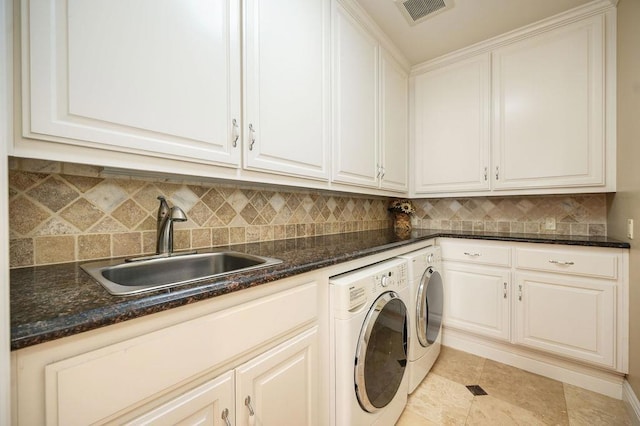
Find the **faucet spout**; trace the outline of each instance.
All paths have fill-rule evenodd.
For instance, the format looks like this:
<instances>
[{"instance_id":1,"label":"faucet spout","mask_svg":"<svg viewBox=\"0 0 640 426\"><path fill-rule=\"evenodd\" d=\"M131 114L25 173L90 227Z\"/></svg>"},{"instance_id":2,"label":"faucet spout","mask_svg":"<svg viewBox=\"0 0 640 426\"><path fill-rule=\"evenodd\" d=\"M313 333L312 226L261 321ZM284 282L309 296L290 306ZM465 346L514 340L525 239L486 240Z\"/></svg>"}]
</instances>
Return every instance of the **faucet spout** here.
<instances>
[{"instance_id":1,"label":"faucet spout","mask_svg":"<svg viewBox=\"0 0 640 426\"><path fill-rule=\"evenodd\" d=\"M161 255L171 255L173 252L173 222L183 222L187 220L187 216L181 208L176 206L169 208L164 198L158 197L161 201L160 208L158 214L158 228L157 239L156 254ZM167 212L161 215L161 212L164 208L166 205Z\"/></svg>"}]
</instances>

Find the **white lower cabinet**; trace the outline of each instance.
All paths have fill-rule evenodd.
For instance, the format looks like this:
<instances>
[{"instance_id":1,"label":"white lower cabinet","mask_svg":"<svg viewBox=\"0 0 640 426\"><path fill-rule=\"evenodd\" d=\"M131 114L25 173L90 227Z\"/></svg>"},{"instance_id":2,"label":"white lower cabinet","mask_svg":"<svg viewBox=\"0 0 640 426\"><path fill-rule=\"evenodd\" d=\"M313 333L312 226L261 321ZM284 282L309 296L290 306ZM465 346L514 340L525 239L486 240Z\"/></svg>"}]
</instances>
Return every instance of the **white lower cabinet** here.
<instances>
[{"instance_id":1,"label":"white lower cabinet","mask_svg":"<svg viewBox=\"0 0 640 426\"><path fill-rule=\"evenodd\" d=\"M509 277L510 273L508 269L492 267L451 263L447 262L443 267L446 299L444 319L446 325L477 334L503 340L510 340L510 305L508 295Z\"/></svg>"},{"instance_id":2,"label":"white lower cabinet","mask_svg":"<svg viewBox=\"0 0 640 426\"><path fill-rule=\"evenodd\" d=\"M16 425L44 424L68 426L94 424L179 425L287 425L314 424L318 414L318 291L320 279L315 272L280 281L271 288L251 289L191 305L182 310L173 310L69 338L27 348L16 353ZM250 415L244 401L249 396L254 414Z\"/></svg>"},{"instance_id":3,"label":"white lower cabinet","mask_svg":"<svg viewBox=\"0 0 640 426\"><path fill-rule=\"evenodd\" d=\"M521 349L534 349L536 354L559 356L569 361L575 361L623 373L628 370L628 278L626 272L628 256L624 249L521 243L500 243L458 239L441 239L440 243L443 261L442 269L445 286L445 299L444 326L451 330L458 330L471 335L514 344Z\"/></svg>"},{"instance_id":4,"label":"white lower cabinet","mask_svg":"<svg viewBox=\"0 0 640 426\"><path fill-rule=\"evenodd\" d=\"M231 371L195 388L135 419L126 423L127 426L140 425L220 425L225 426L234 422L234 375Z\"/></svg>"},{"instance_id":5,"label":"white lower cabinet","mask_svg":"<svg viewBox=\"0 0 640 426\"><path fill-rule=\"evenodd\" d=\"M616 337L615 332L616 320L615 283L538 273L519 273L515 275L517 298L515 305L515 325L514 342L518 344L555 354L589 362L611 368L615 367L615 349Z\"/></svg>"},{"instance_id":6,"label":"white lower cabinet","mask_svg":"<svg viewBox=\"0 0 640 426\"><path fill-rule=\"evenodd\" d=\"M317 417L316 408L317 395L313 384L317 382L317 327L314 327L236 368L221 375L178 396L166 403L126 423L126 425L219 425L226 426L231 424L244 425L254 424L265 425L313 425Z\"/></svg>"},{"instance_id":7,"label":"white lower cabinet","mask_svg":"<svg viewBox=\"0 0 640 426\"><path fill-rule=\"evenodd\" d=\"M316 425L318 416L316 410L318 396L314 385L317 381L317 327L306 332L263 354L236 369L236 424L243 425L247 424L292 426L301 425Z\"/></svg>"}]
</instances>

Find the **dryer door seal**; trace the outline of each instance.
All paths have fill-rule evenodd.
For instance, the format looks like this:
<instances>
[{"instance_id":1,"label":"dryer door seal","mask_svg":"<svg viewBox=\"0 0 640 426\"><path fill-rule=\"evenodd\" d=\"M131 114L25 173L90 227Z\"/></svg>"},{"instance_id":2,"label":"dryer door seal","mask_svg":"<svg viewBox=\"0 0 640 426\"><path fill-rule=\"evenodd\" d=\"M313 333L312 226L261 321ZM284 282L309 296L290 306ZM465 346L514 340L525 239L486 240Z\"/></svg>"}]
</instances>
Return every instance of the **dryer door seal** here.
<instances>
[{"instance_id":1,"label":"dryer door seal","mask_svg":"<svg viewBox=\"0 0 640 426\"><path fill-rule=\"evenodd\" d=\"M441 329L443 310L443 283L440 273L429 267L424 273L419 286L417 294L416 307L416 320L417 334L419 342L423 347L427 347L436 342Z\"/></svg>"},{"instance_id":2,"label":"dryer door seal","mask_svg":"<svg viewBox=\"0 0 640 426\"><path fill-rule=\"evenodd\" d=\"M384 407L393 400L402 381L405 372L407 361L407 308L396 292L387 292L379 296L370 309L363 324L358 341L355 363L355 389L358 400L362 408L369 412L374 412Z\"/></svg>"}]
</instances>

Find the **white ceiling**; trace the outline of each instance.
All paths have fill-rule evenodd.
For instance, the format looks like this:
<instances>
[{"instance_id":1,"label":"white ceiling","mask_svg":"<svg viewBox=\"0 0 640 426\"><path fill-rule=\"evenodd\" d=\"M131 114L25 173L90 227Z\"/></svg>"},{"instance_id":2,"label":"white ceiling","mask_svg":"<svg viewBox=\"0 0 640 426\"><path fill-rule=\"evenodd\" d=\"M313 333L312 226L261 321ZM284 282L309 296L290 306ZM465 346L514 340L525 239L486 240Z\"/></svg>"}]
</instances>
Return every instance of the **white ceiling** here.
<instances>
[{"instance_id":1,"label":"white ceiling","mask_svg":"<svg viewBox=\"0 0 640 426\"><path fill-rule=\"evenodd\" d=\"M409 25L393 0L356 0L360 4L403 53L412 65L428 60L515 29L589 2L591 0L453 0L453 7L432 16L414 26Z\"/></svg>"}]
</instances>

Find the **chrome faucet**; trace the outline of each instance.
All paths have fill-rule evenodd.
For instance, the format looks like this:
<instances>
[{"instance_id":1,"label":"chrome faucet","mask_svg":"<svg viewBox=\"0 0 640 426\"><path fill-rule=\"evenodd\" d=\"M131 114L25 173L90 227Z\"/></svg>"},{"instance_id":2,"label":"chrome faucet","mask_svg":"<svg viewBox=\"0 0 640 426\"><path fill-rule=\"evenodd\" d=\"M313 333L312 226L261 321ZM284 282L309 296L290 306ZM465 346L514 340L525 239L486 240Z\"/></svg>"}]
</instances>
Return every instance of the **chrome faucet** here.
<instances>
[{"instance_id":1,"label":"chrome faucet","mask_svg":"<svg viewBox=\"0 0 640 426\"><path fill-rule=\"evenodd\" d=\"M187 220L186 214L184 212L181 208L176 206L169 208L169 207L164 196L158 196L157 198L160 202L157 217L157 242L156 255L171 255L173 252L173 222L183 222Z\"/></svg>"}]
</instances>

